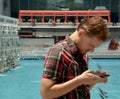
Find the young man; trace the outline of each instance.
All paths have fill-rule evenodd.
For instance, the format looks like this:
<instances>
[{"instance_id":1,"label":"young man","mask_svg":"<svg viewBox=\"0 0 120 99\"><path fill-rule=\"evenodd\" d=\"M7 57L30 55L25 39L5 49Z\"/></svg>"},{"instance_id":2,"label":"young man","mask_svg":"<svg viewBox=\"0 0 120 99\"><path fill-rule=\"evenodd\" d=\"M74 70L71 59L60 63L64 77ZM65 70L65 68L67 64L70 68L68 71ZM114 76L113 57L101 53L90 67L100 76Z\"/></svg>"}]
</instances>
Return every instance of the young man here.
<instances>
[{"instance_id":1,"label":"young man","mask_svg":"<svg viewBox=\"0 0 120 99\"><path fill-rule=\"evenodd\" d=\"M103 41L107 40L109 36L108 30L106 24L101 17L93 17L85 19L84 19L78 26L75 32L73 33L69 36L67 36L65 40L61 41L56 44L52 46L47 55L45 59L44 68L41 84L41 93L42 99L90 99L90 96L89 91L92 87L98 83L106 83L107 81L107 77L102 78L102 77L99 76L102 75L109 74L105 71L98 71L94 72L93 70L88 70L88 65L86 55L87 52L93 52L96 47L100 45Z\"/></svg>"}]
</instances>

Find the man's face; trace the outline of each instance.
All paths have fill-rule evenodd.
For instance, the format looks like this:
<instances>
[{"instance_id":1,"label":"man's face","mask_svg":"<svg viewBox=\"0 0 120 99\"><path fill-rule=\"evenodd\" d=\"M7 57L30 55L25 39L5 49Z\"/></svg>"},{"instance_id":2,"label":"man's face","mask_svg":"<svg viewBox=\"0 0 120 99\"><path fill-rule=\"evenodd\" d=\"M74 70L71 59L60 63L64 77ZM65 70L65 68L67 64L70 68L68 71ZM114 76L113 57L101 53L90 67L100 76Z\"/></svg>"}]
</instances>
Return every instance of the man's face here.
<instances>
[{"instance_id":1,"label":"man's face","mask_svg":"<svg viewBox=\"0 0 120 99\"><path fill-rule=\"evenodd\" d=\"M102 42L102 41L95 37L90 37L85 34L81 35L81 36L77 43L77 47L79 48L81 53L84 54L88 52L93 52L95 48L99 46Z\"/></svg>"}]
</instances>

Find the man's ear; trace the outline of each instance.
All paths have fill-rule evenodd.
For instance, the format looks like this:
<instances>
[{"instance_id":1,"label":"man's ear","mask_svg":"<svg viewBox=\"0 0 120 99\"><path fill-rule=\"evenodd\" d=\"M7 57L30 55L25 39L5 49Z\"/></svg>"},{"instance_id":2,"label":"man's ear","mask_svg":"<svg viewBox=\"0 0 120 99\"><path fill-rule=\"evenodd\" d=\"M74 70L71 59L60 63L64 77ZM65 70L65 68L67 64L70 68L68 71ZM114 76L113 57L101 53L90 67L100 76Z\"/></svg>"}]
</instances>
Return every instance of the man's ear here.
<instances>
[{"instance_id":1,"label":"man's ear","mask_svg":"<svg viewBox=\"0 0 120 99\"><path fill-rule=\"evenodd\" d=\"M80 31L79 29L78 35L80 36L86 33L85 32L82 28Z\"/></svg>"}]
</instances>

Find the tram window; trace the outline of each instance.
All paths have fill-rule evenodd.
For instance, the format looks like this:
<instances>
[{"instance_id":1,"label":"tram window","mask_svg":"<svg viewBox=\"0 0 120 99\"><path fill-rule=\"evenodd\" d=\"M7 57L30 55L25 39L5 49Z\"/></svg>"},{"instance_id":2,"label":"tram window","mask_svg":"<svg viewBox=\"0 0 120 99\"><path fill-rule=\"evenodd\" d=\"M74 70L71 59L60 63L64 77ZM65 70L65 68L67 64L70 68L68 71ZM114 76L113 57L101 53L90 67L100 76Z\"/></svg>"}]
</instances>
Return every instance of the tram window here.
<instances>
[{"instance_id":1,"label":"tram window","mask_svg":"<svg viewBox=\"0 0 120 99\"><path fill-rule=\"evenodd\" d=\"M56 16L56 22L59 23L60 23L61 19L60 16Z\"/></svg>"},{"instance_id":2,"label":"tram window","mask_svg":"<svg viewBox=\"0 0 120 99\"><path fill-rule=\"evenodd\" d=\"M54 19L54 17L52 16L45 16L44 18L44 22L52 23Z\"/></svg>"},{"instance_id":3,"label":"tram window","mask_svg":"<svg viewBox=\"0 0 120 99\"><path fill-rule=\"evenodd\" d=\"M35 16L36 22L42 22L42 16Z\"/></svg>"},{"instance_id":4,"label":"tram window","mask_svg":"<svg viewBox=\"0 0 120 99\"><path fill-rule=\"evenodd\" d=\"M60 17L60 22L65 22L65 17L63 16Z\"/></svg>"},{"instance_id":5,"label":"tram window","mask_svg":"<svg viewBox=\"0 0 120 99\"><path fill-rule=\"evenodd\" d=\"M72 22L73 24L76 20L76 17L74 16L68 16L67 18L67 22Z\"/></svg>"},{"instance_id":6,"label":"tram window","mask_svg":"<svg viewBox=\"0 0 120 99\"><path fill-rule=\"evenodd\" d=\"M84 18L84 16L79 16L78 18L78 22L81 22Z\"/></svg>"},{"instance_id":7,"label":"tram window","mask_svg":"<svg viewBox=\"0 0 120 99\"><path fill-rule=\"evenodd\" d=\"M22 22L29 22L30 18L30 16L22 16Z\"/></svg>"}]
</instances>

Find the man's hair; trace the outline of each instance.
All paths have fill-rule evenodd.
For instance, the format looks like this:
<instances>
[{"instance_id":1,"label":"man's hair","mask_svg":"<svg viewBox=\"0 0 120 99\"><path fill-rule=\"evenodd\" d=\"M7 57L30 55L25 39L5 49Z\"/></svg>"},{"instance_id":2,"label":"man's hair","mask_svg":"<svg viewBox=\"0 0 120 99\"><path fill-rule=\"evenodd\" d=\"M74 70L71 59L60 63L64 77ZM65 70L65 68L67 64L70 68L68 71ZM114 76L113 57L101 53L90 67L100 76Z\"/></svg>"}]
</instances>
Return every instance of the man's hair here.
<instances>
[{"instance_id":1,"label":"man's hair","mask_svg":"<svg viewBox=\"0 0 120 99\"><path fill-rule=\"evenodd\" d=\"M86 18L82 21L80 23L77 28L77 32L78 31L81 29L83 29L89 37L93 37L94 36L103 41L106 41L109 37L110 34L109 34L107 26L105 22L102 18L103 17L95 16L97 17Z\"/></svg>"}]
</instances>

